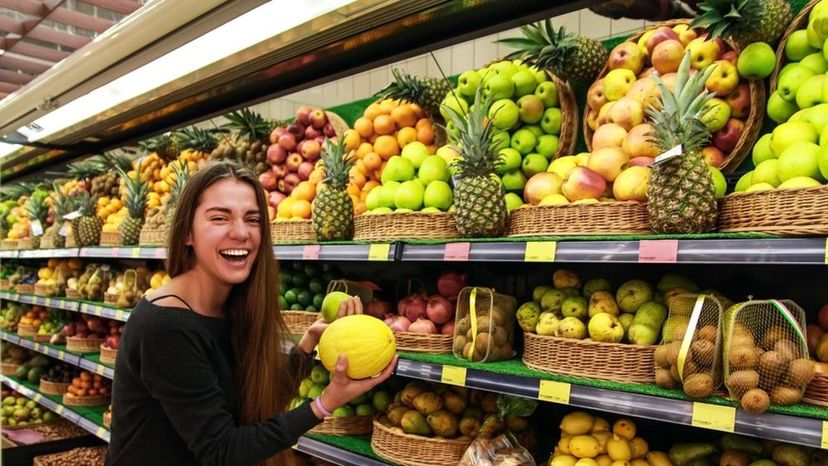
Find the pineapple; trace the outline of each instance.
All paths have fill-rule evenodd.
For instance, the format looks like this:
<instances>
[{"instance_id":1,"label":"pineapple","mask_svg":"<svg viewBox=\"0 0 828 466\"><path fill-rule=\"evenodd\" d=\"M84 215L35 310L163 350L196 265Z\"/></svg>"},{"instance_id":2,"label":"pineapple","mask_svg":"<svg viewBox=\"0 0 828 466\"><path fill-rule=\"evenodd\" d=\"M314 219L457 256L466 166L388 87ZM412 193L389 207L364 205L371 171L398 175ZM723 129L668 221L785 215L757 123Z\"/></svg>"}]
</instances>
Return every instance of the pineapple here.
<instances>
[{"instance_id":1,"label":"pineapple","mask_svg":"<svg viewBox=\"0 0 828 466\"><path fill-rule=\"evenodd\" d=\"M608 52L601 42L573 33L567 32L562 26L556 33L549 19L543 22L525 26L520 29L525 37L501 39L497 42L518 49L505 57L510 60L519 59L531 66L541 69L548 69L560 78L569 81L588 83L593 81L608 59Z\"/></svg>"},{"instance_id":2,"label":"pineapple","mask_svg":"<svg viewBox=\"0 0 828 466\"><path fill-rule=\"evenodd\" d=\"M97 159L92 158L80 162L76 162L68 165L67 174L72 178L78 181L76 187L73 191L73 195L82 191L91 192L93 179L98 176L106 170L105 166Z\"/></svg>"},{"instance_id":3,"label":"pineapple","mask_svg":"<svg viewBox=\"0 0 828 466\"><path fill-rule=\"evenodd\" d=\"M462 155L455 163L457 175L460 179L455 189L455 217L458 231L466 237L494 237L503 235L507 226L507 212L502 184L495 174L495 168L502 163L493 137L496 131L487 115L491 100L484 97L478 88L475 98L475 104L471 106L468 113L464 115L451 108L446 108L449 120L458 130L456 134L451 135L453 148Z\"/></svg>"},{"instance_id":4,"label":"pineapple","mask_svg":"<svg viewBox=\"0 0 828 466\"><path fill-rule=\"evenodd\" d=\"M145 212L147 201L147 197L149 190L149 183L141 180L141 176L136 173L133 177L128 176L123 170L119 170L119 174L126 180L126 185L125 204L128 210L128 216L121 224L119 229L122 237L122 244L127 245L131 245L138 244L139 236L145 220Z\"/></svg>"},{"instance_id":5,"label":"pineapple","mask_svg":"<svg viewBox=\"0 0 828 466\"><path fill-rule=\"evenodd\" d=\"M61 248L65 246L65 237L59 233L60 230L64 222L63 216L74 210L73 199L64 194L58 182L53 183L54 192L55 216L55 220L49 231L44 233L44 236L49 235L52 239L53 248Z\"/></svg>"},{"instance_id":6,"label":"pineapple","mask_svg":"<svg viewBox=\"0 0 828 466\"><path fill-rule=\"evenodd\" d=\"M169 162L176 159L179 154L179 146L176 135L173 133L165 133L143 141L138 143L139 148L144 151L149 153L150 155L155 154L164 162Z\"/></svg>"},{"instance_id":7,"label":"pineapple","mask_svg":"<svg viewBox=\"0 0 828 466\"><path fill-rule=\"evenodd\" d=\"M259 114L248 109L243 109L224 116L230 121L224 127L237 131L237 139L235 153L236 159L242 164L258 175L267 170L267 151L272 123L265 119Z\"/></svg>"},{"instance_id":8,"label":"pineapple","mask_svg":"<svg viewBox=\"0 0 828 466\"><path fill-rule=\"evenodd\" d=\"M378 99L394 99L417 104L433 118L439 115L439 111L442 100L452 91L450 83L444 79L424 78L413 76L400 69L392 69L395 80L377 94Z\"/></svg>"},{"instance_id":9,"label":"pineapple","mask_svg":"<svg viewBox=\"0 0 828 466\"><path fill-rule=\"evenodd\" d=\"M317 194L312 207L312 222L318 241L327 241L348 240L352 239L354 231L354 206L353 201L346 190L349 179L349 172L354 163L353 155L346 148L344 138L340 138L337 143L333 143L330 139L326 139L322 158L324 169L323 184Z\"/></svg>"},{"instance_id":10,"label":"pineapple","mask_svg":"<svg viewBox=\"0 0 828 466\"><path fill-rule=\"evenodd\" d=\"M715 68L715 64L690 76L690 52L684 56L677 73L674 90L670 90L659 78L655 77L661 96L659 100L660 108L650 107L648 112L653 130L652 140L663 152L681 144L683 154L653 167L648 182L648 208L651 227L658 233L700 233L712 230L716 226L717 206L713 183L709 169L700 152L710 139L710 133L699 119L703 113L703 105L715 96L704 89L704 84Z\"/></svg>"},{"instance_id":11,"label":"pineapple","mask_svg":"<svg viewBox=\"0 0 828 466\"><path fill-rule=\"evenodd\" d=\"M171 164L175 178L175 183L172 188L171 193L166 205L164 212L165 218L164 223L166 231L170 232L174 219L178 200L183 192L187 181L190 177L190 173L185 166L178 164Z\"/></svg>"},{"instance_id":12,"label":"pineapple","mask_svg":"<svg viewBox=\"0 0 828 466\"><path fill-rule=\"evenodd\" d=\"M208 159L210 155L217 147L217 142L212 133L207 130L196 127L190 127L182 130L178 135L179 144L182 150L179 158L188 162L195 162L196 169L198 164ZM191 172L196 171L191 169Z\"/></svg>"},{"instance_id":13,"label":"pineapple","mask_svg":"<svg viewBox=\"0 0 828 466\"><path fill-rule=\"evenodd\" d=\"M714 38L718 37L731 38L742 46L755 42L765 42L772 44L776 42L784 32L793 19L793 12L789 2L785 0L706 0L697 5L702 13L692 21L691 27L703 27Z\"/></svg>"},{"instance_id":14,"label":"pineapple","mask_svg":"<svg viewBox=\"0 0 828 466\"><path fill-rule=\"evenodd\" d=\"M32 242L32 248L39 248L41 239L43 234L42 232L45 227L49 210L49 206L47 202L48 192L41 190L36 190L27 201L25 207L31 222L39 221L41 228L41 234L37 235L34 234L34 228L30 238Z\"/></svg>"},{"instance_id":15,"label":"pineapple","mask_svg":"<svg viewBox=\"0 0 828 466\"><path fill-rule=\"evenodd\" d=\"M100 244L100 238L103 222L95 213L95 198L88 193L83 192L77 195L76 199L82 215L73 222L73 233L75 241L78 246L82 247L96 245Z\"/></svg>"}]
</instances>

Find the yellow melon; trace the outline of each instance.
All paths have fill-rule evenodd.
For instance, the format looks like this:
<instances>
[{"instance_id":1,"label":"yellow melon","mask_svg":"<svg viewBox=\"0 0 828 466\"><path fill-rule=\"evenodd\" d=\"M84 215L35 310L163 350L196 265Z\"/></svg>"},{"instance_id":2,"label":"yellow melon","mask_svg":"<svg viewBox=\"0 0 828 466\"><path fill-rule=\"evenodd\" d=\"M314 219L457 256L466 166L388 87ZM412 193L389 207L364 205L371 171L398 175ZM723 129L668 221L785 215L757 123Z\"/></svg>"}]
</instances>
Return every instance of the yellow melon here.
<instances>
[{"instance_id":1,"label":"yellow melon","mask_svg":"<svg viewBox=\"0 0 828 466\"><path fill-rule=\"evenodd\" d=\"M395 354L396 346L395 336L389 327L379 319L364 314L342 317L331 323L321 336L318 347L320 359L327 370L334 374L339 354L347 356L348 361L347 376L353 379L361 379L378 375L389 363Z\"/></svg>"}]
</instances>

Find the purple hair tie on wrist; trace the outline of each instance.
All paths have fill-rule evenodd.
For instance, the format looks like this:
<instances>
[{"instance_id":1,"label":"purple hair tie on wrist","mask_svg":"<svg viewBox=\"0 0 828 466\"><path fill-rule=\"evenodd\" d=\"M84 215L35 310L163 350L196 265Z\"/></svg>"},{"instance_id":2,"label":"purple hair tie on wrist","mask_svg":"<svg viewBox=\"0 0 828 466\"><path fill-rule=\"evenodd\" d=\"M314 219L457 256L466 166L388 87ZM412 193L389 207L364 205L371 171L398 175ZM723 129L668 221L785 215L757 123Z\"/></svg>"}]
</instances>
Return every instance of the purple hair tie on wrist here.
<instances>
[{"instance_id":1,"label":"purple hair tie on wrist","mask_svg":"<svg viewBox=\"0 0 828 466\"><path fill-rule=\"evenodd\" d=\"M331 417L332 413L325 408L321 401L321 394L319 397L315 398L315 404L318 409L323 415L323 417Z\"/></svg>"}]
</instances>

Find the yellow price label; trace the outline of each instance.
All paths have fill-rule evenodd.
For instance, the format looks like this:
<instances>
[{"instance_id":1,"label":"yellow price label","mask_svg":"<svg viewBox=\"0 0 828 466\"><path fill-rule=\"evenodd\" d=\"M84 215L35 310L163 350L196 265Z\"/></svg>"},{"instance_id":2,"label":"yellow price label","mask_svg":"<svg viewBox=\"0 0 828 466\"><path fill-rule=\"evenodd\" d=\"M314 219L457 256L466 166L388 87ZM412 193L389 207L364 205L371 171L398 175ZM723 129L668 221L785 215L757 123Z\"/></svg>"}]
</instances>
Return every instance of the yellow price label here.
<instances>
[{"instance_id":1,"label":"yellow price label","mask_svg":"<svg viewBox=\"0 0 828 466\"><path fill-rule=\"evenodd\" d=\"M98 427L96 434L99 437L104 437L106 433L106 429L103 427Z\"/></svg>"},{"instance_id":2,"label":"yellow price label","mask_svg":"<svg viewBox=\"0 0 828 466\"><path fill-rule=\"evenodd\" d=\"M539 385L538 396L539 400L563 404L569 404L571 388L571 384L567 383L548 380L541 380Z\"/></svg>"},{"instance_id":3,"label":"yellow price label","mask_svg":"<svg viewBox=\"0 0 828 466\"><path fill-rule=\"evenodd\" d=\"M55 410L56 413L60 415L61 415L64 413L65 409L63 405L56 405Z\"/></svg>"},{"instance_id":4,"label":"yellow price label","mask_svg":"<svg viewBox=\"0 0 828 466\"><path fill-rule=\"evenodd\" d=\"M370 261L387 261L390 250L391 245L387 243L381 244L371 244L369 248L368 259Z\"/></svg>"},{"instance_id":5,"label":"yellow price label","mask_svg":"<svg viewBox=\"0 0 828 466\"><path fill-rule=\"evenodd\" d=\"M53 307L53 303L51 298L46 298L44 303L46 307Z\"/></svg>"},{"instance_id":6,"label":"yellow price label","mask_svg":"<svg viewBox=\"0 0 828 466\"><path fill-rule=\"evenodd\" d=\"M553 241L549 242L526 242L524 262L555 262L556 248L557 243Z\"/></svg>"},{"instance_id":7,"label":"yellow price label","mask_svg":"<svg viewBox=\"0 0 828 466\"><path fill-rule=\"evenodd\" d=\"M694 402L692 413L692 425L697 427L728 432L734 432L735 426L736 408L728 406L711 405L706 403Z\"/></svg>"},{"instance_id":8,"label":"yellow price label","mask_svg":"<svg viewBox=\"0 0 828 466\"><path fill-rule=\"evenodd\" d=\"M66 355L64 351L58 351L58 358L60 359L64 359Z\"/></svg>"},{"instance_id":9,"label":"yellow price label","mask_svg":"<svg viewBox=\"0 0 828 466\"><path fill-rule=\"evenodd\" d=\"M115 319L123 321L126 317L126 313L122 310L116 310L115 313Z\"/></svg>"},{"instance_id":10,"label":"yellow price label","mask_svg":"<svg viewBox=\"0 0 828 466\"><path fill-rule=\"evenodd\" d=\"M441 378L441 383L459 386L465 386L466 381L467 369L462 367L450 366L443 366Z\"/></svg>"},{"instance_id":11,"label":"yellow price label","mask_svg":"<svg viewBox=\"0 0 828 466\"><path fill-rule=\"evenodd\" d=\"M33 397L33 400L37 402L40 402L42 399L42 395L38 393L35 393Z\"/></svg>"},{"instance_id":12,"label":"yellow price label","mask_svg":"<svg viewBox=\"0 0 828 466\"><path fill-rule=\"evenodd\" d=\"M133 247L131 250L131 258L132 258L136 259L140 257L140 253L141 249L140 247Z\"/></svg>"},{"instance_id":13,"label":"yellow price label","mask_svg":"<svg viewBox=\"0 0 828 466\"><path fill-rule=\"evenodd\" d=\"M97 365L95 368L95 372L99 375L104 375L105 369L105 367L101 365Z\"/></svg>"},{"instance_id":14,"label":"yellow price label","mask_svg":"<svg viewBox=\"0 0 828 466\"><path fill-rule=\"evenodd\" d=\"M822 423L822 427L821 448L824 449L828 449L828 421L823 421Z\"/></svg>"}]
</instances>

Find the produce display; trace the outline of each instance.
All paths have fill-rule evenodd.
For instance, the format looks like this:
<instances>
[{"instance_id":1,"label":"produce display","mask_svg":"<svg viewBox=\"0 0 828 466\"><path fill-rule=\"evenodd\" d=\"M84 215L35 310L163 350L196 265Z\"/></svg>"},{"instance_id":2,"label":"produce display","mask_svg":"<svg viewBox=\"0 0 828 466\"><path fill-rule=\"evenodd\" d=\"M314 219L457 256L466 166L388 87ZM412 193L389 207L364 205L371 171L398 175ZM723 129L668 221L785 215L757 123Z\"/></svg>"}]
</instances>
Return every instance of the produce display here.
<instances>
[{"instance_id":1,"label":"produce display","mask_svg":"<svg viewBox=\"0 0 828 466\"><path fill-rule=\"evenodd\" d=\"M18 427L44 423L53 422L57 419L56 415L50 411L40 406L34 401L27 398L14 391L2 389L2 407L0 410L0 425L7 427Z\"/></svg>"},{"instance_id":2,"label":"produce display","mask_svg":"<svg viewBox=\"0 0 828 466\"><path fill-rule=\"evenodd\" d=\"M102 318L85 314L80 314L79 318L74 322L69 322L62 328L62 332L65 337L70 337L78 339L101 340L105 340L108 336L118 334L117 330L122 324L117 321Z\"/></svg>"},{"instance_id":3,"label":"produce display","mask_svg":"<svg viewBox=\"0 0 828 466\"><path fill-rule=\"evenodd\" d=\"M31 359L32 355L27 349L17 346L4 344L2 347L2 363L6 364L10 364L18 366L22 365L26 362Z\"/></svg>"},{"instance_id":4,"label":"produce display","mask_svg":"<svg viewBox=\"0 0 828 466\"><path fill-rule=\"evenodd\" d=\"M378 412L386 412L392 396L387 390L374 389L350 401L345 405L336 409L332 413L333 418L344 418L356 416L372 416ZM321 395L333 376L320 364L314 364L309 376L302 380L298 392L298 396L291 401L291 407L298 406L307 401L312 400Z\"/></svg>"},{"instance_id":5,"label":"produce display","mask_svg":"<svg viewBox=\"0 0 828 466\"><path fill-rule=\"evenodd\" d=\"M4 302L4 306L0 312L0 329L9 332L16 332L20 320L30 309L30 305L13 302Z\"/></svg>"},{"instance_id":6,"label":"produce display","mask_svg":"<svg viewBox=\"0 0 828 466\"><path fill-rule=\"evenodd\" d=\"M101 397L108 397L111 392L111 381L97 374L93 374L85 370L80 372L79 376L72 379L71 384L64 396L64 401L68 404L74 404L81 403L86 399ZM99 403L103 405L108 403Z\"/></svg>"},{"instance_id":7,"label":"produce display","mask_svg":"<svg viewBox=\"0 0 828 466\"><path fill-rule=\"evenodd\" d=\"M280 271L280 308L286 310L306 311L315 312L322 310L322 305L328 285L334 278L334 267L327 263L320 265L313 263L303 263L298 261L283 267Z\"/></svg>"},{"instance_id":8,"label":"produce display","mask_svg":"<svg viewBox=\"0 0 828 466\"><path fill-rule=\"evenodd\" d=\"M513 297L500 294L489 288L467 287L460 291L457 301L457 307L453 341L453 353L458 358L477 362L505 360L514 357L514 319L516 307L516 301Z\"/></svg>"},{"instance_id":9,"label":"produce display","mask_svg":"<svg viewBox=\"0 0 828 466\"><path fill-rule=\"evenodd\" d=\"M45 373L41 376L40 380L49 382L65 384L70 384L73 379L80 376L80 369L75 366L69 364L61 361L57 361L51 365Z\"/></svg>"},{"instance_id":10,"label":"produce display","mask_svg":"<svg viewBox=\"0 0 828 466\"><path fill-rule=\"evenodd\" d=\"M466 286L467 275L452 271L444 271L439 276L436 283L437 293L429 295L423 291L419 291L403 298L397 304L397 315L392 314L388 308L381 305L374 307L379 311L372 313L372 308L366 312L383 319L395 333L409 333L432 334L454 335L456 302L461 290Z\"/></svg>"},{"instance_id":11,"label":"produce display","mask_svg":"<svg viewBox=\"0 0 828 466\"><path fill-rule=\"evenodd\" d=\"M64 295L68 280L71 278L79 278L83 269L83 264L81 260L77 259L49 259L46 266L37 270L38 281L34 284L39 286L36 294L49 297Z\"/></svg>"},{"instance_id":12,"label":"produce display","mask_svg":"<svg viewBox=\"0 0 828 466\"><path fill-rule=\"evenodd\" d=\"M36 354L28 360L24 362L17 369L15 375L18 378L29 382L35 384L39 383L41 376L48 371L49 368L53 361L44 355Z\"/></svg>"}]
</instances>

